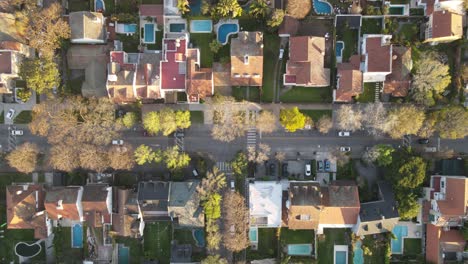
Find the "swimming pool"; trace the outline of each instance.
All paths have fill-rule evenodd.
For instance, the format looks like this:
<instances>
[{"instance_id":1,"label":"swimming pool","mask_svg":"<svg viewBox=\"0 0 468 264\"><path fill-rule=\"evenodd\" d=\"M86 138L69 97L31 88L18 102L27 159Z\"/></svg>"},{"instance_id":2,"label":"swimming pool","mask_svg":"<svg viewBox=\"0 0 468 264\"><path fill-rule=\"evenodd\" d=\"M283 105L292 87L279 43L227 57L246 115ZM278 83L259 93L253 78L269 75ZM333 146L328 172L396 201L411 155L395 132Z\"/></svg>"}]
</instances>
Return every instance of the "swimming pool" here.
<instances>
[{"instance_id":1,"label":"swimming pool","mask_svg":"<svg viewBox=\"0 0 468 264\"><path fill-rule=\"evenodd\" d=\"M130 263L129 260L129 248L127 247L121 246L123 247L119 247L118 256L118 263L121 264L126 264Z\"/></svg>"},{"instance_id":2,"label":"swimming pool","mask_svg":"<svg viewBox=\"0 0 468 264\"><path fill-rule=\"evenodd\" d=\"M190 24L190 32L193 33L210 33L212 30L212 21L210 20L192 20Z\"/></svg>"},{"instance_id":3,"label":"swimming pool","mask_svg":"<svg viewBox=\"0 0 468 264\"><path fill-rule=\"evenodd\" d=\"M336 44L336 57L342 57L342 55L344 48L345 45L343 41L337 41Z\"/></svg>"},{"instance_id":4,"label":"swimming pool","mask_svg":"<svg viewBox=\"0 0 468 264\"><path fill-rule=\"evenodd\" d=\"M195 229L192 233L193 237L196 242L197 246L203 248L205 245L205 238L203 229Z\"/></svg>"},{"instance_id":5,"label":"swimming pool","mask_svg":"<svg viewBox=\"0 0 468 264\"><path fill-rule=\"evenodd\" d=\"M256 228L250 228L249 231L249 238L250 242L258 242L258 229Z\"/></svg>"},{"instance_id":6,"label":"swimming pool","mask_svg":"<svg viewBox=\"0 0 468 264\"><path fill-rule=\"evenodd\" d=\"M83 248L83 228L81 224L75 224L72 228L71 230L72 234L72 248Z\"/></svg>"},{"instance_id":7,"label":"swimming pool","mask_svg":"<svg viewBox=\"0 0 468 264\"><path fill-rule=\"evenodd\" d=\"M362 264L364 263L363 258L363 251L361 245L362 247L362 243L361 241L357 241L354 246L353 264Z\"/></svg>"},{"instance_id":8,"label":"swimming pool","mask_svg":"<svg viewBox=\"0 0 468 264\"><path fill-rule=\"evenodd\" d=\"M229 37L229 35L238 33L239 31L239 25L237 24L231 23L227 23L219 26L217 34L217 41L224 45L227 44Z\"/></svg>"},{"instance_id":9,"label":"swimming pool","mask_svg":"<svg viewBox=\"0 0 468 264\"><path fill-rule=\"evenodd\" d=\"M180 23L174 23L169 25L170 32L182 32L184 31L186 26L184 25L186 24Z\"/></svg>"},{"instance_id":10,"label":"swimming pool","mask_svg":"<svg viewBox=\"0 0 468 264\"><path fill-rule=\"evenodd\" d=\"M154 24L144 24L144 43L155 43L155 35Z\"/></svg>"},{"instance_id":11,"label":"swimming pool","mask_svg":"<svg viewBox=\"0 0 468 264\"><path fill-rule=\"evenodd\" d=\"M95 0L95 9L96 13L98 11L105 11L105 5L103 1L104 0Z\"/></svg>"},{"instance_id":12,"label":"swimming pool","mask_svg":"<svg viewBox=\"0 0 468 264\"><path fill-rule=\"evenodd\" d=\"M288 247L288 255L295 256L311 256L312 254L312 244L289 244Z\"/></svg>"},{"instance_id":13,"label":"swimming pool","mask_svg":"<svg viewBox=\"0 0 468 264\"><path fill-rule=\"evenodd\" d=\"M392 254L402 254L403 252L403 244L404 236L405 238L408 234L408 226L396 225L393 229L392 231L394 235L395 235L397 239L394 240L393 238L391 241L391 248Z\"/></svg>"},{"instance_id":14,"label":"swimming pool","mask_svg":"<svg viewBox=\"0 0 468 264\"><path fill-rule=\"evenodd\" d=\"M335 254L335 264L347 264L347 252L345 251L336 251Z\"/></svg>"},{"instance_id":15,"label":"swimming pool","mask_svg":"<svg viewBox=\"0 0 468 264\"><path fill-rule=\"evenodd\" d=\"M324 0L313 0L313 4L315 12L318 14L325 14L323 15L331 14L332 12L332 7L329 3Z\"/></svg>"},{"instance_id":16,"label":"swimming pool","mask_svg":"<svg viewBox=\"0 0 468 264\"><path fill-rule=\"evenodd\" d=\"M125 33L135 33L137 29L137 25L135 24L124 24L123 27Z\"/></svg>"},{"instance_id":17,"label":"swimming pool","mask_svg":"<svg viewBox=\"0 0 468 264\"><path fill-rule=\"evenodd\" d=\"M390 6L388 12L389 15L404 15L404 10L405 10L404 6Z\"/></svg>"}]
</instances>

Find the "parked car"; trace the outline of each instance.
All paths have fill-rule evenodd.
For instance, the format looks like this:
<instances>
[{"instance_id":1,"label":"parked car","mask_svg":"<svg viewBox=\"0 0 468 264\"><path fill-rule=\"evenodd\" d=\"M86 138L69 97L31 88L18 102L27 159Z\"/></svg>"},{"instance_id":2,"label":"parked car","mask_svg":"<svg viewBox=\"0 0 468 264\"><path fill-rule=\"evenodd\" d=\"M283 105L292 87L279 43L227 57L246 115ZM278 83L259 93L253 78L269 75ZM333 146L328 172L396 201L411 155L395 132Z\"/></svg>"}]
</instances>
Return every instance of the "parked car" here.
<instances>
[{"instance_id":1,"label":"parked car","mask_svg":"<svg viewBox=\"0 0 468 264\"><path fill-rule=\"evenodd\" d=\"M289 164L285 163L283 164L282 165L282 176L284 177L288 177L289 173L288 172L288 165Z\"/></svg>"},{"instance_id":2,"label":"parked car","mask_svg":"<svg viewBox=\"0 0 468 264\"><path fill-rule=\"evenodd\" d=\"M284 49L281 48L279 51L279 59L281 60L283 57L284 53Z\"/></svg>"},{"instance_id":3,"label":"parked car","mask_svg":"<svg viewBox=\"0 0 468 264\"><path fill-rule=\"evenodd\" d=\"M268 173L272 176L274 176L276 167L274 163L270 163L269 167L270 173Z\"/></svg>"},{"instance_id":4,"label":"parked car","mask_svg":"<svg viewBox=\"0 0 468 264\"><path fill-rule=\"evenodd\" d=\"M15 110L13 109L9 109L9 110L6 115L7 120L8 119L12 119L13 115L15 114Z\"/></svg>"},{"instance_id":5,"label":"parked car","mask_svg":"<svg viewBox=\"0 0 468 264\"><path fill-rule=\"evenodd\" d=\"M324 160L325 167L325 171L329 171L330 169L330 161L326 159L327 160Z\"/></svg>"},{"instance_id":6,"label":"parked car","mask_svg":"<svg viewBox=\"0 0 468 264\"><path fill-rule=\"evenodd\" d=\"M197 170L195 169L193 169L192 173L194 177L198 177L198 175L199 175Z\"/></svg>"},{"instance_id":7,"label":"parked car","mask_svg":"<svg viewBox=\"0 0 468 264\"><path fill-rule=\"evenodd\" d=\"M418 143L421 144L428 144L429 143L429 139L427 138L420 138L422 139L418 139Z\"/></svg>"},{"instance_id":8,"label":"parked car","mask_svg":"<svg viewBox=\"0 0 468 264\"><path fill-rule=\"evenodd\" d=\"M350 152L351 150L352 149L348 146L344 147L340 147L340 151L343 152Z\"/></svg>"},{"instance_id":9,"label":"parked car","mask_svg":"<svg viewBox=\"0 0 468 264\"><path fill-rule=\"evenodd\" d=\"M350 132L348 131L339 131L338 136L341 137L349 137L350 136Z\"/></svg>"},{"instance_id":10,"label":"parked car","mask_svg":"<svg viewBox=\"0 0 468 264\"><path fill-rule=\"evenodd\" d=\"M324 168L323 161L320 160L316 163L318 163L318 171L321 172L322 172Z\"/></svg>"},{"instance_id":11,"label":"parked car","mask_svg":"<svg viewBox=\"0 0 468 264\"><path fill-rule=\"evenodd\" d=\"M235 189L235 182L236 181L232 180L230 182L230 187L231 191L233 191L234 193Z\"/></svg>"},{"instance_id":12,"label":"parked car","mask_svg":"<svg viewBox=\"0 0 468 264\"><path fill-rule=\"evenodd\" d=\"M307 163L305 166L305 175L307 176L311 176L311 164Z\"/></svg>"},{"instance_id":13,"label":"parked car","mask_svg":"<svg viewBox=\"0 0 468 264\"><path fill-rule=\"evenodd\" d=\"M12 130L11 129L11 134L15 136L22 136L23 134L23 130L19 130L16 129Z\"/></svg>"},{"instance_id":14,"label":"parked car","mask_svg":"<svg viewBox=\"0 0 468 264\"><path fill-rule=\"evenodd\" d=\"M123 140L119 139L121 140L112 140L112 144L115 145L123 145Z\"/></svg>"}]
</instances>

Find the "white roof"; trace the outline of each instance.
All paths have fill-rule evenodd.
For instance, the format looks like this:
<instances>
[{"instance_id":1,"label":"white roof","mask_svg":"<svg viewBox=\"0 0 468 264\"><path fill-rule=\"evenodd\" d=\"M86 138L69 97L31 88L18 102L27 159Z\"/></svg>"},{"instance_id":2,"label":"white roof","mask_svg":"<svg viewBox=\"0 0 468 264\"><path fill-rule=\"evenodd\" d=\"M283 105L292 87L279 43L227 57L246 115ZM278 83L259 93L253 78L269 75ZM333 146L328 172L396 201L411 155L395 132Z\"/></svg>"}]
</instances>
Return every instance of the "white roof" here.
<instances>
[{"instance_id":1,"label":"white roof","mask_svg":"<svg viewBox=\"0 0 468 264\"><path fill-rule=\"evenodd\" d=\"M277 227L281 226L282 204L282 187L280 183L275 181L257 181L249 184L249 206L250 218L263 217L267 217L267 227Z\"/></svg>"}]
</instances>

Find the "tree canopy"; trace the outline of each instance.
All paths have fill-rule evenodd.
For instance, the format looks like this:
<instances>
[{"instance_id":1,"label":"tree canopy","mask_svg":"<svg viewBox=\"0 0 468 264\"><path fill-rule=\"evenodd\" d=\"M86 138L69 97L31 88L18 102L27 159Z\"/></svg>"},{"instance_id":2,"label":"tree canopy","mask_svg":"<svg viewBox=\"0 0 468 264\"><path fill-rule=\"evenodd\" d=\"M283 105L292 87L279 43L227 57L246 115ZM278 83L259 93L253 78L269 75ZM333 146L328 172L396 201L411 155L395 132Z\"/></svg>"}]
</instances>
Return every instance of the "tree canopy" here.
<instances>
[{"instance_id":1,"label":"tree canopy","mask_svg":"<svg viewBox=\"0 0 468 264\"><path fill-rule=\"evenodd\" d=\"M37 165L39 152L39 147L35 144L26 142L18 147L7 155L6 159L9 165L10 166L16 169L20 172L25 173L30 173L35 171Z\"/></svg>"},{"instance_id":2,"label":"tree canopy","mask_svg":"<svg viewBox=\"0 0 468 264\"><path fill-rule=\"evenodd\" d=\"M212 10L212 14L215 16L222 18L226 18L228 17L233 18L241 16L243 11L242 7L239 4L237 0L219 0Z\"/></svg>"},{"instance_id":3,"label":"tree canopy","mask_svg":"<svg viewBox=\"0 0 468 264\"><path fill-rule=\"evenodd\" d=\"M294 108L286 109L282 109L280 112L280 122L283 126L288 132L294 132L299 129L303 129L305 125L306 120L306 116L302 113L299 111L298 107L292 107Z\"/></svg>"},{"instance_id":4,"label":"tree canopy","mask_svg":"<svg viewBox=\"0 0 468 264\"><path fill-rule=\"evenodd\" d=\"M336 115L337 127L342 130L353 131L355 131L361 129L362 125L363 118L361 110L360 110L355 107L351 105L341 105L337 111L336 110Z\"/></svg>"},{"instance_id":5,"label":"tree canopy","mask_svg":"<svg viewBox=\"0 0 468 264\"><path fill-rule=\"evenodd\" d=\"M138 114L134 112L127 112L121 119L123 125L127 128L131 128L136 125L137 121L138 123L139 118Z\"/></svg>"},{"instance_id":6,"label":"tree canopy","mask_svg":"<svg viewBox=\"0 0 468 264\"><path fill-rule=\"evenodd\" d=\"M60 77L58 68L56 63L50 59L35 58L33 59L28 59L23 61L20 67L20 72L19 74L22 79L26 81L27 87L34 90L38 93L44 93L48 91L51 91L54 87L58 87L60 84Z\"/></svg>"},{"instance_id":7,"label":"tree canopy","mask_svg":"<svg viewBox=\"0 0 468 264\"><path fill-rule=\"evenodd\" d=\"M227 192L224 198L223 203L223 214L224 226L223 241L226 248L231 251L238 252L248 247L249 245L249 241L247 235L249 213L245 202L245 198L237 192Z\"/></svg>"},{"instance_id":8,"label":"tree canopy","mask_svg":"<svg viewBox=\"0 0 468 264\"><path fill-rule=\"evenodd\" d=\"M247 169L248 163L247 156L242 152L238 152L235 157L233 161L231 163L232 170L235 175L242 176L246 176L247 174Z\"/></svg>"},{"instance_id":9,"label":"tree canopy","mask_svg":"<svg viewBox=\"0 0 468 264\"><path fill-rule=\"evenodd\" d=\"M258 115L256 119L256 129L263 133L270 133L274 132L277 128L276 121L277 123L277 118L271 111L263 110Z\"/></svg>"},{"instance_id":10,"label":"tree canopy","mask_svg":"<svg viewBox=\"0 0 468 264\"><path fill-rule=\"evenodd\" d=\"M249 14L254 17L257 18L261 19L266 17L270 10L270 8L266 1L264 0L256 0L252 2L249 9Z\"/></svg>"},{"instance_id":11,"label":"tree canopy","mask_svg":"<svg viewBox=\"0 0 468 264\"><path fill-rule=\"evenodd\" d=\"M333 124L332 120L329 116L325 115L321 117L320 118L315 124L315 125L317 129L320 133L325 134L329 132L333 126Z\"/></svg>"},{"instance_id":12,"label":"tree canopy","mask_svg":"<svg viewBox=\"0 0 468 264\"><path fill-rule=\"evenodd\" d=\"M201 264L226 264L228 263L226 259L220 257L222 256L219 255L210 255L201 261Z\"/></svg>"},{"instance_id":13,"label":"tree canopy","mask_svg":"<svg viewBox=\"0 0 468 264\"><path fill-rule=\"evenodd\" d=\"M465 138L468 134L468 111L464 108L460 106L449 106L451 107L444 108L438 111L436 111L435 116L436 120L435 125L435 129L438 131L441 138L456 139Z\"/></svg>"},{"instance_id":14,"label":"tree canopy","mask_svg":"<svg viewBox=\"0 0 468 264\"><path fill-rule=\"evenodd\" d=\"M425 114L423 110L414 106L410 105L404 105L406 106L399 107L389 111L388 115L386 131L393 139L401 138L405 135L410 134L417 134L421 127L425 119Z\"/></svg>"},{"instance_id":15,"label":"tree canopy","mask_svg":"<svg viewBox=\"0 0 468 264\"><path fill-rule=\"evenodd\" d=\"M170 108L163 108L162 110L150 112L145 115L143 119L143 126L150 134L155 135L161 132L165 136L166 136L174 132L178 129L184 129L189 128L191 124L189 111L175 111Z\"/></svg>"},{"instance_id":16,"label":"tree canopy","mask_svg":"<svg viewBox=\"0 0 468 264\"><path fill-rule=\"evenodd\" d=\"M184 168L188 166L191 160L188 154L179 151L177 146L174 146L174 147L166 149L163 153L163 157L167 167L170 170L178 170Z\"/></svg>"},{"instance_id":17,"label":"tree canopy","mask_svg":"<svg viewBox=\"0 0 468 264\"><path fill-rule=\"evenodd\" d=\"M275 28L280 26L283 21L285 14L286 14L284 10L282 9L275 9L272 13L270 17L267 22L267 26L271 28Z\"/></svg>"}]
</instances>

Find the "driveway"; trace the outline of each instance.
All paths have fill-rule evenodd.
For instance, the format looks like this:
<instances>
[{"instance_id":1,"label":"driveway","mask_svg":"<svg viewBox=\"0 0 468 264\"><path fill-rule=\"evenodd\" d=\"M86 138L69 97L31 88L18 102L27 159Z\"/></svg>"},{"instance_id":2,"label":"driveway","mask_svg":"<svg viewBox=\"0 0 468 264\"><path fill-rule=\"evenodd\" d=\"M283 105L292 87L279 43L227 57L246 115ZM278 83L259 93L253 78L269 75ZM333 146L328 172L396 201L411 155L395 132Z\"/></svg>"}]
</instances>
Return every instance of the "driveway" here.
<instances>
[{"instance_id":1,"label":"driveway","mask_svg":"<svg viewBox=\"0 0 468 264\"><path fill-rule=\"evenodd\" d=\"M23 111L31 111L34 106L35 104L36 106L36 92L32 90L32 94L30 100L24 103L0 103L0 110L3 111L5 117L4 119L4 123L8 125L14 124L13 123L13 121L16 116ZM6 114L10 109L14 109L15 113L11 119L6 118Z\"/></svg>"}]
</instances>

